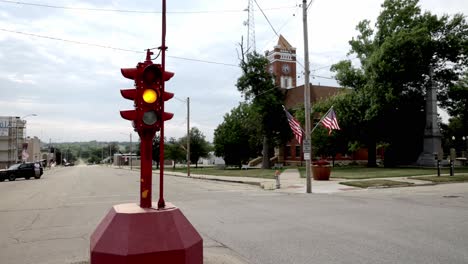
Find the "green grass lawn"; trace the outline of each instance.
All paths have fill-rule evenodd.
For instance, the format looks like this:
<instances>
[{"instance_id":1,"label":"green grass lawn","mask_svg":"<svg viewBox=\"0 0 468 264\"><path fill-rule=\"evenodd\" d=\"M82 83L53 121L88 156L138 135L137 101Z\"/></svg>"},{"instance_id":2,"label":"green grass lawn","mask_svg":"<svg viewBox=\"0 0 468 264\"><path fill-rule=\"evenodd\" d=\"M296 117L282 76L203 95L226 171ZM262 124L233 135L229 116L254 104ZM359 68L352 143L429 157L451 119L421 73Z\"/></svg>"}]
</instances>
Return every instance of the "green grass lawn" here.
<instances>
[{"instance_id":1,"label":"green grass lawn","mask_svg":"<svg viewBox=\"0 0 468 264\"><path fill-rule=\"evenodd\" d=\"M236 168L230 168L222 169L211 167L201 167L197 168L191 167L190 170L191 174L198 174L213 175L222 176L245 177L250 177L261 178L274 179L275 169L253 169L243 170ZM186 173L188 168L175 168L175 169L165 167L165 171L169 172L173 171Z\"/></svg>"},{"instance_id":2,"label":"green grass lawn","mask_svg":"<svg viewBox=\"0 0 468 264\"><path fill-rule=\"evenodd\" d=\"M377 187L398 187L411 186L412 184L413 183L388 180L367 180L363 181L357 181L341 182L340 184L356 187L362 188Z\"/></svg>"},{"instance_id":3,"label":"green grass lawn","mask_svg":"<svg viewBox=\"0 0 468 264\"><path fill-rule=\"evenodd\" d=\"M436 177L438 176L424 177L413 177L413 179L423 180L427 181L431 181L435 183L439 183L456 182L468 182L468 175L456 175L456 174L453 176L444 176Z\"/></svg>"},{"instance_id":4,"label":"green grass lawn","mask_svg":"<svg viewBox=\"0 0 468 264\"><path fill-rule=\"evenodd\" d=\"M331 173L331 178L358 179L383 178L394 177L407 177L411 176L432 175L437 175L437 170L433 168L381 168L383 167L375 168L370 168L359 166L346 166L344 167L336 167L332 168ZM455 173L464 173L468 172L468 167L463 167L459 168L455 168ZM301 177L305 177L305 167L301 167L299 168L301 175ZM449 173L449 169L444 167L441 171L442 174Z\"/></svg>"}]
</instances>

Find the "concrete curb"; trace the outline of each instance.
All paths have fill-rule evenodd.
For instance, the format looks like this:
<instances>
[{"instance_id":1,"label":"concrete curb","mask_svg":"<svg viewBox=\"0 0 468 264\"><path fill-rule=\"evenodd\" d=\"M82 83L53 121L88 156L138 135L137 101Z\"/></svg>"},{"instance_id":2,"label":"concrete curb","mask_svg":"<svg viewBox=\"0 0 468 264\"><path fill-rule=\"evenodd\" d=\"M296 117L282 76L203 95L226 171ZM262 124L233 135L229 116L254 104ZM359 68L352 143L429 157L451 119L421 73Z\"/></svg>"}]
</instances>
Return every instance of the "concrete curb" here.
<instances>
[{"instance_id":1,"label":"concrete curb","mask_svg":"<svg viewBox=\"0 0 468 264\"><path fill-rule=\"evenodd\" d=\"M177 177L190 179L207 180L213 181L226 182L243 184L247 184L252 185L259 186L262 184L259 182L248 181L236 180L225 179L213 178L197 176L189 176L191 177L179 175L169 173L165 173L163 174Z\"/></svg>"}]
</instances>

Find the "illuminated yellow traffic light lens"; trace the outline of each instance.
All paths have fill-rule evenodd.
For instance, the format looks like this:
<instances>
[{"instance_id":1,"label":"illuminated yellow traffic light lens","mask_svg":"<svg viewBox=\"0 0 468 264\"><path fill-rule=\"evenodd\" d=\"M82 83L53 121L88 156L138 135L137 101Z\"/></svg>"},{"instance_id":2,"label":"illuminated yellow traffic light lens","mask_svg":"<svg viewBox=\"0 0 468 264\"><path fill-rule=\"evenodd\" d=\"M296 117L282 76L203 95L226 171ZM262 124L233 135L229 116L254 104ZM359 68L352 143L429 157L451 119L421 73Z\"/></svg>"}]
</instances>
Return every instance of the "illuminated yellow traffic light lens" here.
<instances>
[{"instance_id":1,"label":"illuminated yellow traffic light lens","mask_svg":"<svg viewBox=\"0 0 468 264\"><path fill-rule=\"evenodd\" d=\"M147 103L154 103L157 99L157 94L154 90L150 89L146 89L143 93L143 100Z\"/></svg>"}]
</instances>

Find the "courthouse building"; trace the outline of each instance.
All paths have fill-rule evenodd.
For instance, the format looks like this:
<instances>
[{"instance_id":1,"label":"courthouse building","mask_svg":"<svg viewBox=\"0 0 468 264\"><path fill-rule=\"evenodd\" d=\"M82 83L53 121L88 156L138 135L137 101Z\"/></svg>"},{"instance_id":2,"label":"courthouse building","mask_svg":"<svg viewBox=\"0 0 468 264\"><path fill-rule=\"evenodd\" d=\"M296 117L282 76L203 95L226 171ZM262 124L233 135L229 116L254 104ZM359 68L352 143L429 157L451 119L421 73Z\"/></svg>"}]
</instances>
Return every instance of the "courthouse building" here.
<instances>
[{"instance_id":1,"label":"courthouse building","mask_svg":"<svg viewBox=\"0 0 468 264\"><path fill-rule=\"evenodd\" d=\"M269 61L269 70L275 77L276 86L285 91L284 92L286 97L284 104L287 109L293 109L299 107L303 107L304 103L304 85L298 86L296 84L297 73L296 50L281 34L278 41L278 42L272 51L266 51L265 54ZM302 148L301 144L294 138L284 146L275 151L277 162L289 164L299 164L303 161ZM345 89L340 87L335 87L316 85L310 84L310 101L312 104L316 102L336 95L345 91Z\"/></svg>"}]
</instances>

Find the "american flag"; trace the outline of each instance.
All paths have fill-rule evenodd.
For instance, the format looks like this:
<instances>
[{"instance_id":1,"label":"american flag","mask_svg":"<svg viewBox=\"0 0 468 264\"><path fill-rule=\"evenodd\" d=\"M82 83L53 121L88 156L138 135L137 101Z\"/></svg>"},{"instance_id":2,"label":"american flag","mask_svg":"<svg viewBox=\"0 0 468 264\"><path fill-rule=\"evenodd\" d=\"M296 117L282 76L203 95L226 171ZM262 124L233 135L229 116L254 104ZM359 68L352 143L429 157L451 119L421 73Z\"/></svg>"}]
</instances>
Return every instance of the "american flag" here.
<instances>
[{"instance_id":1,"label":"american flag","mask_svg":"<svg viewBox=\"0 0 468 264\"><path fill-rule=\"evenodd\" d=\"M326 127L329 131L329 135L331 134L332 130L340 130L336 116L335 112L334 112L333 108L331 108L327 115L322 119L322 125Z\"/></svg>"},{"instance_id":2,"label":"american flag","mask_svg":"<svg viewBox=\"0 0 468 264\"><path fill-rule=\"evenodd\" d=\"M283 107L284 110L286 114L287 119L291 129L295 136L296 140L300 143L302 142L303 131L299 122Z\"/></svg>"}]
</instances>

